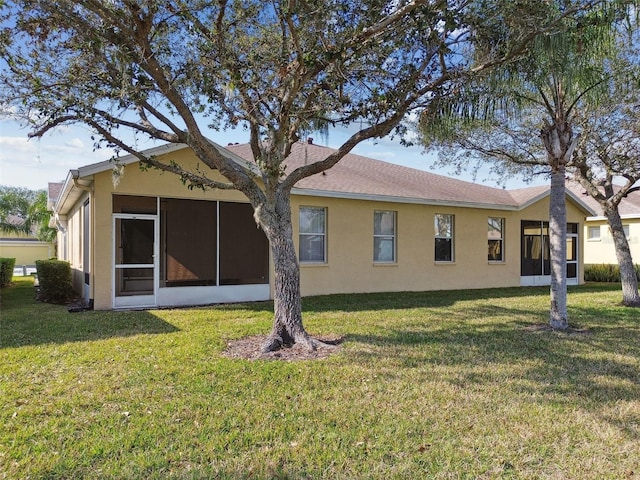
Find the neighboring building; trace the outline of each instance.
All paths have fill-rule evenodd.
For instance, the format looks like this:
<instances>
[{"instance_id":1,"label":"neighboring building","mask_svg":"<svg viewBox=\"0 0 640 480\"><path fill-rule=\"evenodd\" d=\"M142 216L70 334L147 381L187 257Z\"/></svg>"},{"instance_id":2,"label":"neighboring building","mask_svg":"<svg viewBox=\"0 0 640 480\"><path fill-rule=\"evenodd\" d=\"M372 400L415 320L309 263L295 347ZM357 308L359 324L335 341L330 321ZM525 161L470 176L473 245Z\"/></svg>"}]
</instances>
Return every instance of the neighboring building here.
<instances>
[{"instance_id":1,"label":"neighboring building","mask_svg":"<svg viewBox=\"0 0 640 480\"><path fill-rule=\"evenodd\" d=\"M35 264L36 260L45 260L55 256L55 245L51 243L38 240L34 234L21 234L17 233L0 231L0 258L16 258L15 269L15 274L22 274L25 270L29 273L35 272ZM17 225L24 224L24 219L13 216L7 220Z\"/></svg>"},{"instance_id":2,"label":"neighboring building","mask_svg":"<svg viewBox=\"0 0 640 480\"><path fill-rule=\"evenodd\" d=\"M595 213L587 217L584 226L584 264L618 264L610 228L607 220L600 205L578 184L569 181L568 189L585 203ZM635 191L624 198L619 206L619 211L634 263L640 264L640 191Z\"/></svg>"},{"instance_id":3,"label":"neighboring building","mask_svg":"<svg viewBox=\"0 0 640 480\"><path fill-rule=\"evenodd\" d=\"M301 267L302 295L391 291L417 291L549 284L548 221L549 187L535 187L511 191L470 183L355 155L350 153L331 169L300 181L292 193L293 229ZM98 309L186 305L272 299L273 295L272 261L265 235L255 226L252 209L243 194L237 191L191 191L174 175L153 170L142 172L133 156L119 160L125 169L114 187L111 162L89 165L70 172L53 206L59 231L58 241L59 258L71 261L75 288ZM567 193L568 249L567 270L570 284L583 283L581 238L585 216L594 214L575 194ZM322 160L334 150L306 143L297 143L287 163L289 172L297 165ZM168 145L151 149L148 154L168 156L182 163L198 164L196 156L185 146ZM253 168L249 145L232 145L223 150L244 168Z\"/></svg>"}]
</instances>

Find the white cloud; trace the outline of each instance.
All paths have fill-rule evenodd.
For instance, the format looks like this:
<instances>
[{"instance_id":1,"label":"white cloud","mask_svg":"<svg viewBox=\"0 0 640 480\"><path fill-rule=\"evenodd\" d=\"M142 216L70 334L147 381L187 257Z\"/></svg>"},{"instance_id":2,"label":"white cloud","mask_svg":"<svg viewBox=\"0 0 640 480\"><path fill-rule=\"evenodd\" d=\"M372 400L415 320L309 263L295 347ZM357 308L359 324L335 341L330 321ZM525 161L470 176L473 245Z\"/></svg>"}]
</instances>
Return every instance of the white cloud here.
<instances>
[{"instance_id":1,"label":"white cloud","mask_svg":"<svg viewBox=\"0 0 640 480\"><path fill-rule=\"evenodd\" d=\"M106 152L94 153L79 136L68 137L63 135L47 136L41 139L28 139L26 132L20 137L21 130L14 129L9 135L0 135L0 184L19 186L34 189L46 188L48 182L64 179L70 169L103 160L110 153ZM3 124L3 134L10 129L5 129Z\"/></svg>"},{"instance_id":2,"label":"white cloud","mask_svg":"<svg viewBox=\"0 0 640 480\"><path fill-rule=\"evenodd\" d=\"M5 156L8 150L15 150L23 152L32 152L36 151L36 147L34 145L34 141L30 142L27 137L17 137L9 136L7 137L0 137L0 158Z\"/></svg>"},{"instance_id":3,"label":"white cloud","mask_svg":"<svg viewBox=\"0 0 640 480\"><path fill-rule=\"evenodd\" d=\"M395 152L389 151L363 149L361 154L367 156L371 157L376 156L374 157L378 159L387 161L391 161L397 158L399 156Z\"/></svg>"},{"instance_id":4,"label":"white cloud","mask_svg":"<svg viewBox=\"0 0 640 480\"><path fill-rule=\"evenodd\" d=\"M65 143L66 146L73 149L82 149L84 148L84 144L81 139L80 139L76 137L71 139L66 142Z\"/></svg>"}]
</instances>

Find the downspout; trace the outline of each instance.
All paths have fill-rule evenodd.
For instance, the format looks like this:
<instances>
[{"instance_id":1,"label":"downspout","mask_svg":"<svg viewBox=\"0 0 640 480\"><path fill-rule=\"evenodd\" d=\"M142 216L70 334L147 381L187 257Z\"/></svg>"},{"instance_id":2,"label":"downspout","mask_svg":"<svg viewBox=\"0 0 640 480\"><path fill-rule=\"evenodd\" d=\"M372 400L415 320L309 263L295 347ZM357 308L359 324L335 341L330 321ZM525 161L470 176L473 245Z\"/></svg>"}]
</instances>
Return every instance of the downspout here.
<instances>
[{"instance_id":1,"label":"downspout","mask_svg":"<svg viewBox=\"0 0 640 480\"><path fill-rule=\"evenodd\" d=\"M66 225L66 219L64 220L61 219L58 213L55 213L54 216L55 225L58 230L64 234L66 234L67 230ZM65 222L64 224L61 222Z\"/></svg>"},{"instance_id":2,"label":"downspout","mask_svg":"<svg viewBox=\"0 0 640 480\"><path fill-rule=\"evenodd\" d=\"M88 305L84 305L78 308L72 308L68 310L71 312L75 312L87 310L93 310L93 287L94 281L92 278L88 283L85 278L82 283L91 285L91 290L89 293ZM89 193L90 198L93 190L90 186L83 185L79 183L79 171L77 170L70 170L74 186L80 190ZM92 269L90 265L88 272L86 269L87 265L84 265L84 255L83 258L83 271L84 275L92 276L93 267ZM89 235L90 239L90 252L94 252L93 235ZM88 262L91 263L93 258L93 254L91 254L91 260ZM93 199L90 199L92 207L93 209Z\"/></svg>"},{"instance_id":3,"label":"downspout","mask_svg":"<svg viewBox=\"0 0 640 480\"><path fill-rule=\"evenodd\" d=\"M70 170L70 172L72 176L73 182L75 187L83 191L90 192L92 191L91 187L84 185L80 184L78 180L79 180L79 171L77 170Z\"/></svg>"}]
</instances>

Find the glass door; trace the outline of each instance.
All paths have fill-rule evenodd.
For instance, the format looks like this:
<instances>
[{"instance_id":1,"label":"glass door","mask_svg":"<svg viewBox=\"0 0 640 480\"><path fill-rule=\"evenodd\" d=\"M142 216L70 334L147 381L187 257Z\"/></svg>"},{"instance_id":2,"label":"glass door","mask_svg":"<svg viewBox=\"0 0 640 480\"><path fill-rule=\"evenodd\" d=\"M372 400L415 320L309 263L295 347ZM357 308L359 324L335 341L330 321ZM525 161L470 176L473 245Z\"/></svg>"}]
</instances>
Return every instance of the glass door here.
<instances>
[{"instance_id":1,"label":"glass door","mask_svg":"<svg viewBox=\"0 0 640 480\"><path fill-rule=\"evenodd\" d=\"M156 305L157 272L156 263L156 216L116 214L113 219L114 243L114 308L148 307Z\"/></svg>"},{"instance_id":2,"label":"glass door","mask_svg":"<svg viewBox=\"0 0 640 480\"><path fill-rule=\"evenodd\" d=\"M521 221L521 286L549 285L551 281L550 243L549 234L549 223L545 221ZM568 223L567 227L566 262L567 284L578 284L578 268L579 262L578 251L579 238L578 233L578 223Z\"/></svg>"},{"instance_id":3,"label":"glass door","mask_svg":"<svg viewBox=\"0 0 640 480\"><path fill-rule=\"evenodd\" d=\"M522 247L521 256L521 276L538 277L550 275L550 250L548 226L548 222L532 221L521 221L522 237L521 245Z\"/></svg>"},{"instance_id":4,"label":"glass door","mask_svg":"<svg viewBox=\"0 0 640 480\"><path fill-rule=\"evenodd\" d=\"M567 229L567 262L566 266L567 276L567 283L571 285L579 283L578 274L578 266L579 262L578 257L578 224L568 224Z\"/></svg>"}]
</instances>

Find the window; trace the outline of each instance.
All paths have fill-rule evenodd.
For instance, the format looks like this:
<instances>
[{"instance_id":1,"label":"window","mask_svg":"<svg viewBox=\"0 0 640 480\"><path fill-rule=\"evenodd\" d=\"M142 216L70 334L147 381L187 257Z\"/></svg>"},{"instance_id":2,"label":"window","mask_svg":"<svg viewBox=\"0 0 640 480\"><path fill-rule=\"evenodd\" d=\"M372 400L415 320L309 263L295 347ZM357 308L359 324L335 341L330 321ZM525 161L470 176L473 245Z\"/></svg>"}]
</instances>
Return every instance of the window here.
<instances>
[{"instance_id":1,"label":"window","mask_svg":"<svg viewBox=\"0 0 640 480\"><path fill-rule=\"evenodd\" d=\"M521 277L546 276L551 275L550 244L549 222L541 221L529 221L523 220L521 223L521 231L522 235L521 246ZM579 238L578 234L579 226L577 223L567 223L567 255L566 264L567 278L576 281L578 272L578 242Z\"/></svg>"},{"instance_id":2,"label":"window","mask_svg":"<svg viewBox=\"0 0 640 480\"><path fill-rule=\"evenodd\" d=\"M600 226L589 226L588 229L588 241L599 241L601 240L600 233Z\"/></svg>"},{"instance_id":3,"label":"window","mask_svg":"<svg viewBox=\"0 0 640 480\"><path fill-rule=\"evenodd\" d=\"M309 207L301 206L299 213L299 252L300 262L313 263L326 263L326 209L321 207Z\"/></svg>"},{"instance_id":4,"label":"window","mask_svg":"<svg viewBox=\"0 0 640 480\"><path fill-rule=\"evenodd\" d=\"M374 211L374 262L381 262L392 263L396 261L396 211Z\"/></svg>"},{"instance_id":5,"label":"window","mask_svg":"<svg viewBox=\"0 0 640 480\"><path fill-rule=\"evenodd\" d=\"M504 261L504 218L494 217L488 217L488 261L500 262Z\"/></svg>"},{"instance_id":6,"label":"window","mask_svg":"<svg viewBox=\"0 0 640 480\"><path fill-rule=\"evenodd\" d=\"M454 245L453 241L454 229L454 216L446 214L436 214L434 223L435 231L435 261L442 262L454 262Z\"/></svg>"}]
</instances>

